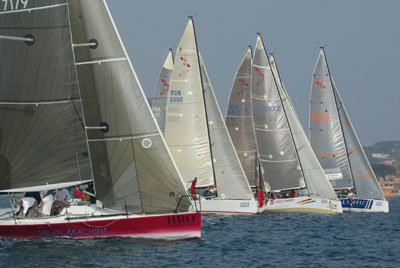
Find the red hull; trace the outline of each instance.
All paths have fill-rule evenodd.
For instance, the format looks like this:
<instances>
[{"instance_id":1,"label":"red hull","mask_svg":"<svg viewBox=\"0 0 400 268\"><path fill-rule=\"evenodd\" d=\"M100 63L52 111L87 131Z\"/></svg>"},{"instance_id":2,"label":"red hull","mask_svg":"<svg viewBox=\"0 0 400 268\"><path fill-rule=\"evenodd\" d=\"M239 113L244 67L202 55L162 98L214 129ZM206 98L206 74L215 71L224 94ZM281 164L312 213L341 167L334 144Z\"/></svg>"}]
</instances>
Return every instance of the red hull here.
<instances>
[{"instance_id":1,"label":"red hull","mask_svg":"<svg viewBox=\"0 0 400 268\"><path fill-rule=\"evenodd\" d=\"M29 224L22 223L14 224L0 224L0 237L25 238L67 237L76 238L104 237L119 236L143 238L166 239L175 239L196 238L200 237L201 231L201 213L182 213L178 214L174 214L128 217L120 216L116 217L83 219L79 220L72 220L64 222Z\"/></svg>"}]
</instances>

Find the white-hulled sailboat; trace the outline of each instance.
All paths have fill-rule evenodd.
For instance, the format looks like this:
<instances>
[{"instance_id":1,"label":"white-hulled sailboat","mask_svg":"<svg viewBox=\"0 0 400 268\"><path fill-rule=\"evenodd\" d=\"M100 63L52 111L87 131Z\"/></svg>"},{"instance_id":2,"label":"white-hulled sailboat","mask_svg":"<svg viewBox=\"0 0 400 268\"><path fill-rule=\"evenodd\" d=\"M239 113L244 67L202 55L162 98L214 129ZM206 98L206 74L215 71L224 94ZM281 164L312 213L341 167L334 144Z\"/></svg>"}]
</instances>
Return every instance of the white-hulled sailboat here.
<instances>
[{"instance_id":1,"label":"white-hulled sailboat","mask_svg":"<svg viewBox=\"0 0 400 268\"><path fill-rule=\"evenodd\" d=\"M218 106L203 63L198 52L193 22L191 18L187 25L177 50L175 63L172 75L170 92L167 107L165 134L167 143L184 179L190 184L194 178L198 178L197 186L199 197L196 202L202 212L217 213L256 213L258 209L257 205L235 152ZM216 195L202 196L208 186Z\"/></svg>"},{"instance_id":2,"label":"white-hulled sailboat","mask_svg":"<svg viewBox=\"0 0 400 268\"><path fill-rule=\"evenodd\" d=\"M270 62L260 35L258 35L253 60L252 85L252 96L253 116L261 174L266 190L270 197L265 208L264 212L296 212L319 213L342 213L342 207L326 177L313 152L302 127L286 92L281 82L277 68L274 60Z\"/></svg>"},{"instance_id":3,"label":"white-hulled sailboat","mask_svg":"<svg viewBox=\"0 0 400 268\"><path fill-rule=\"evenodd\" d=\"M173 53L172 49L170 49L164 62L162 69L160 73L155 92L154 97L151 101L151 105L153 113L156 119L161 131L164 136L165 134L165 127L166 109L169 93L170 87L170 83L173 67L174 66Z\"/></svg>"},{"instance_id":4,"label":"white-hulled sailboat","mask_svg":"<svg viewBox=\"0 0 400 268\"><path fill-rule=\"evenodd\" d=\"M37 192L87 183L93 179L98 205L72 204L56 216L28 218L21 218L10 211L8 218L3 215L0 221L0 237L31 238L57 236L79 238L113 236L166 239L197 238L201 233L201 214L188 212L191 202L187 197L187 190L166 146L115 26L105 1L101 0L82 1L78 0L38 1L17 1L12 8L3 1L4 11L0 12L0 66L0 114L1 140L0 191L12 198L15 193Z\"/></svg>"},{"instance_id":5,"label":"white-hulled sailboat","mask_svg":"<svg viewBox=\"0 0 400 268\"><path fill-rule=\"evenodd\" d=\"M310 98L310 141L315 153L319 160L333 187L337 192L341 200L344 211L369 212L389 212L389 205L381 189L351 122L329 70L324 49L321 48L314 72L312 82Z\"/></svg>"}]
</instances>

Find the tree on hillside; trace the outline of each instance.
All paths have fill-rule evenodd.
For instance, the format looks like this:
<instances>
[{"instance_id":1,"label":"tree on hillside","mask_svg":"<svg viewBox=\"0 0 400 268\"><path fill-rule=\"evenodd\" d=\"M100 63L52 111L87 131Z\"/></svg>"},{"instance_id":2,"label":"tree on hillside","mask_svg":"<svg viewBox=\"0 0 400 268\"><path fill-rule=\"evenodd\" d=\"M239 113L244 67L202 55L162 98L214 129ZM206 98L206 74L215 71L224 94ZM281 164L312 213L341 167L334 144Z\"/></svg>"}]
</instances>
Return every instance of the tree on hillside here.
<instances>
[{"instance_id":1,"label":"tree on hillside","mask_svg":"<svg viewBox=\"0 0 400 268\"><path fill-rule=\"evenodd\" d=\"M377 177L383 177L387 175L396 175L396 171L395 167L383 164L378 164L372 163L371 165Z\"/></svg>"}]
</instances>

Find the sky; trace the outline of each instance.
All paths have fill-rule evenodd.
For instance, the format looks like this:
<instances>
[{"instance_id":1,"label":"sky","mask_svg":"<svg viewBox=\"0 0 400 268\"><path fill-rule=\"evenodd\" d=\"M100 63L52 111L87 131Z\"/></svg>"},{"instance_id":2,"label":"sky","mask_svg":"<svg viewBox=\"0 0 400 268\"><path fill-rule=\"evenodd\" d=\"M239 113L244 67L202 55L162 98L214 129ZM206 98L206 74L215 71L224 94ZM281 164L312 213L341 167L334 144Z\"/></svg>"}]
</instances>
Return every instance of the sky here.
<instances>
[{"instance_id":1,"label":"sky","mask_svg":"<svg viewBox=\"0 0 400 268\"><path fill-rule=\"evenodd\" d=\"M379 141L400 140L400 89L399 85L400 73L400 1L394 0L215 0L107 0L108 4L120 34L144 91L148 97L153 97L159 73L169 48L176 49L188 20L187 16L193 16L197 37L198 48L203 58L221 109L224 115L235 74L248 46L255 46L257 31L261 33L268 52L274 53L282 79L305 129L308 131L309 99L312 75L320 46L325 47L330 70L361 142L366 146Z\"/></svg>"}]
</instances>

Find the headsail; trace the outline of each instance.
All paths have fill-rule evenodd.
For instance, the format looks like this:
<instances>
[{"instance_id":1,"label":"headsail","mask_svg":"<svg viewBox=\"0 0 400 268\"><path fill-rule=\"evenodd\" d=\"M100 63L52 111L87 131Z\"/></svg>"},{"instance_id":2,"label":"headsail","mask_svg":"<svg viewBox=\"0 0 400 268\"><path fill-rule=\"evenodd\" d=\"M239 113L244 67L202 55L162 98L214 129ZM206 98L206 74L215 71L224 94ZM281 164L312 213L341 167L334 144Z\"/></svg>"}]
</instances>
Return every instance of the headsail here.
<instances>
[{"instance_id":1,"label":"headsail","mask_svg":"<svg viewBox=\"0 0 400 268\"><path fill-rule=\"evenodd\" d=\"M249 48L246 53L238 70L237 70L235 78L229 98L227 111L225 121L237 153L249 183L253 187L257 187L259 184L258 180L260 179L257 173L258 164L257 157L257 152L255 135L253 123L251 93L251 87L252 53L251 48Z\"/></svg>"},{"instance_id":2,"label":"headsail","mask_svg":"<svg viewBox=\"0 0 400 268\"><path fill-rule=\"evenodd\" d=\"M55 1L3 1L0 5L1 10L0 15L0 162L0 189L2 190L91 179L88 151L82 118L81 104L71 45L69 25L67 4L67 0Z\"/></svg>"},{"instance_id":3,"label":"headsail","mask_svg":"<svg viewBox=\"0 0 400 268\"><path fill-rule=\"evenodd\" d=\"M291 128L291 133L292 133L295 146L304 176L307 188L308 194L312 196L316 196L333 200L337 199L336 195L311 147L304 130L288 94L281 80L276 62L272 55L270 58L270 65L277 83L277 87L281 96L283 108L285 110L289 124Z\"/></svg>"},{"instance_id":4,"label":"headsail","mask_svg":"<svg viewBox=\"0 0 400 268\"><path fill-rule=\"evenodd\" d=\"M203 61L200 54L200 64L204 89L204 93L207 110L206 109L207 114L211 145L212 154L214 163L214 171L218 192L218 196L223 199L250 199L254 197L238 158L227 129L210 81Z\"/></svg>"},{"instance_id":5,"label":"headsail","mask_svg":"<svg viewBox=\"0 0 400 268\"><path fill-rule=\"evenodd\" d=\"M154 97L151 102L152 108L153 113L156 119L161 131L164 136L165 133L165 125L166 109L170 88L170 82L174 63L173 60L173 53L171 49L169 51L162 68L157 85Z\"/></svg>"},{"instance_id":6,"label":"headsail","mask_svg":"<svg viewBox=\"0 0 400 268\"><path fill-rule=\"evenodd\" d=\"M347 155L348 153L346 147L339 115L334 95L331 79L323 49L321 49L315 68L313 76L310 100L310 141L313 149L334 189L345 189L353 187L353 183L350 164Z\"/></svg>"},{"instance_id":7,"label":"headsail","mask_svg":"<svg viewBox=\"0 0 400 268\"><path fill-rule=\"evenodd\" d=\"M356 191L358 197L363 198L379 199L384 200L386 199L381 189L374 173L366 156L363 148L358 138L338 91L337 91L335 83L333 81L333 90L338 108L340 119L342 121L343 131L346 141L346 145L348 153L348 157L351 165L354 184Z\"/></svg>"},{"instance_id":8,"label":"headsail","mask_svg":"<svg viewBox=\"0 0 400 268\"><path fill-rule=\"evenodd\" d=\"M253 60L252 83L252 95L254 126L256 135L258 153L262 174L267 190L299 189L305 187L304 179L289 125L282 104L275 79L271 70L267 54L260 36L258 35Z\"/></svg>"},{"instance_id":9,"label":"headsail","mask_svg":"<svg viewBox=\"0 0 400 268\"><path fill-rule=\"evenodd\" d=\"M213 168L206 115L205 107L197 47L194 27L192 18L190 19L183 34L176 53L176 58L171 80L170 95L167 105L165 132L165 137L168 145L182 175L184 180L188 183L196 176L198 180L197 186L207 186L215 184L213 172Z\"/></svg>"},{"instance_id":10,"label":"headsail","mask_svg":"<svg viewBox=\"0 0 400 268\"><path fill-rule=\"evenodd\" d=\"M185 187L166 146L121 40L119 36L106 4L103 0L82 1L76 0L70 0L68 2L77 71L83 102L84 113L97 196L103 202L106 207L124 211L126 206L130 213L166 213L174 211L181 195L186 195ZM180 204L179 211L187 211L191 202L184 198Z\"/></svg>"}]
</instances>

